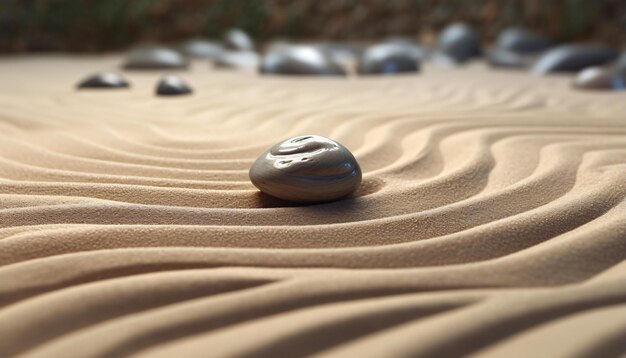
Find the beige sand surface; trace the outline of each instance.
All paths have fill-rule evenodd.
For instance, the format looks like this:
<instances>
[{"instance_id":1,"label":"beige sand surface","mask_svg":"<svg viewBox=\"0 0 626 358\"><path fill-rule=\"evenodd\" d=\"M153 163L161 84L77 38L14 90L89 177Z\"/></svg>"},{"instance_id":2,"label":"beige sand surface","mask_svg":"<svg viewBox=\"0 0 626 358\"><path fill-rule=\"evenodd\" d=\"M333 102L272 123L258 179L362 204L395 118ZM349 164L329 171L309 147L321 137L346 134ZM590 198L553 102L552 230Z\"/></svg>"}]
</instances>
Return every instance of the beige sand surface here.
<instances>
[{"instance_id":1,"label":"beige sand surface","mask_svg":"<svg viewBox=\"0 0 626 358\"><path fill-rule=\"evenodd\" d=\"M457 70L426 69L421 75L338 79L260 77L253 73L211 70L202 62L184 75L197 92L186 98L157 98L153 94L157 73L127 73L133 89L117 91L74 91L75 82L95 71L114 68L120 59L33 57L0 59L0 356L73 357L161 356L166 357L284 357L310 355L325 357L442 357L468 355L495 357L602 357L626 354L626 93L582 93L569 89L570 77L535 78L524 73L489 70L478 64ZM328 204L299 207L260 195L250 183L246 172L255 157L282 138L313 133L333 138L352 150L364 170L364 185L354 197Z\"/></svg>"}]
</instances>

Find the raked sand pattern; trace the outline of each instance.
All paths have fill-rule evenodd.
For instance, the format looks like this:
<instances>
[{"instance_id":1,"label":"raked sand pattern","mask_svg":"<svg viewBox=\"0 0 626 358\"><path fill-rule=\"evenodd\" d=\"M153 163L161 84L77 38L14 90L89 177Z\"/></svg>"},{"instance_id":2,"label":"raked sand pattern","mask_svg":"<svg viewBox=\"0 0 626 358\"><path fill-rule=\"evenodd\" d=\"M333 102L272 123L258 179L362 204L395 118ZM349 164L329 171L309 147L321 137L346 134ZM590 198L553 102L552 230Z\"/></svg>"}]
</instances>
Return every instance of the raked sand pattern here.
<instances>
[{"instance_id":1,"label":"raked sand pattern","mask_svg":"<svg viewBox=\"0 0 626 358\"><path fill-rule=\"evenodd\" d=\"M157 357L284 357L314 355L321 357L442 357L468 355L491 357L605 357L626 354L626 98L623 93L593 93L570 90L570 77L537 78L521 72L491 71L479 64L448 72L428 67L419 75L338 79L261 77L253 73L211 70L201 62L182 75L196 92L185 98L159 98L153 95L158 73L126 73L133 86L130 90L74 91L74 84L89 73L114 68L120 58L49 58L9 58L0 61L0 294L0 357L114 357L131 355ZM260 195L248 180L248 168L257 156L279 140L301 134L318 134L337 140L353 152L363 168L363 185L353 197L324 205L298 206Z\"/></svg>"}]
</instances>

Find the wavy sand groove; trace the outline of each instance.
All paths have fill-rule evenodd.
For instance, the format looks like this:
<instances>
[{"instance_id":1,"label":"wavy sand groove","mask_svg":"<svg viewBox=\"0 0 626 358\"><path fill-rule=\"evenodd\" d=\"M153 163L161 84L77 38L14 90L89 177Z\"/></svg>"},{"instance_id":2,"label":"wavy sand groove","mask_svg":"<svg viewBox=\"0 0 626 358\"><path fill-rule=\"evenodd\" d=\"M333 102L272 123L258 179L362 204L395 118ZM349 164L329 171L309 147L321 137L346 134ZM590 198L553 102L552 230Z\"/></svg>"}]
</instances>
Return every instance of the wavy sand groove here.
<instances>
[{"instance_id":1,"label":"wavy sand groove","mask_svg":"<svg viewBox=\"0 0 626 358\"><path fill-rule=\"evenodd\" d=\"M160 99L151 95L158 74L127 74L134 87L128 91L73 91L72 84L87 73L115 66L117 60L52 58L3 59L0 71L5 83L0 89L0 354L44 357L199 356L279 357L313 355L323 357L520 356L614 356L626 353L626 103L622 94L573 92L566 77L535 78L521 73L490 71L478 65L447 71L428 68L419 76L335 79L261 78L252 73L216 72L199 63L185 76L197 91L192 97ZM352 150L364 169L363 187L352 197L322 205L298 206L260 195L247 179L247 169L259 153L285 137L311 133L332 137Z\"/></svg>"}]
</instances>

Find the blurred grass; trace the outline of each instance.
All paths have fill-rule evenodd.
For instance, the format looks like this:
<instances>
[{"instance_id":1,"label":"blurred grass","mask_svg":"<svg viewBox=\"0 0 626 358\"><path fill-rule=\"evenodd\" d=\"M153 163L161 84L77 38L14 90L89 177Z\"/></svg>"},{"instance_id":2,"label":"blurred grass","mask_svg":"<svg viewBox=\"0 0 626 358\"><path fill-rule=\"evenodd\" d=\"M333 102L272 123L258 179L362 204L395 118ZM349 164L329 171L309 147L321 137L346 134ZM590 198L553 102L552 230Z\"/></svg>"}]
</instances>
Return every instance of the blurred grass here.
<instances>
[{"instance_id":1,"label":"blurred grass","mask_svg":"<svg viewBox=\"0 0 626 358\"><path fill-rule=\"evenodd\" d=\"M626 30L626 0L369 0L297 1L273 0L0 0L0 52L45 51L66 51L89 52L119 50L137 42L171 42L197 36L218 38L224 30L230 27L241 27L260 41L278 37L302 39L373 39L399 35L416 37L437 31L450 22L461 20L469 22L479 29L485 40L492 40L502 28L511 25L524 25L537 30L559 41L590 40L603 41L620 46L624 45Z\"/></svg>"}]
</instances>

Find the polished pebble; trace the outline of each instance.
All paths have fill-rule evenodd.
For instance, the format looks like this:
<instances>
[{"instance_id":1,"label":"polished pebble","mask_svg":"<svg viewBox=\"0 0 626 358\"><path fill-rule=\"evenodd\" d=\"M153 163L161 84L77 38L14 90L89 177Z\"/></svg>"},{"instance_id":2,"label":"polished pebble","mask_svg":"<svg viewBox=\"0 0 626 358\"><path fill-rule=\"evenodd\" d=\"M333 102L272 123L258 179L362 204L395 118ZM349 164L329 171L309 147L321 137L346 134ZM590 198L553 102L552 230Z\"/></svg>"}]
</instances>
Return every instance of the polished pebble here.
<instances>
[{"instance_id":1,"label":"polished pebble","mask_svg":"<svg viewBox=\"0 0 626 358\"><path fill-rule=\"evenodd\" d=\"M239 29L229 29L224 36L224 42L229 49L240 51L254 51L255 47L253 41L247 33Z\"/></svg>"},{"instance_id":2,"label":"polished pebble","mask_svg":"<svg viewBox=\"0 0 626 358\"><path fill-rule=\"evenodd\" d=\"M127 88L130 86L128 81L125 80L120 74L112 72L101 72L88 77L80 82L77 86L79 89L92 88L107 88L112 89Z\"/></svg>"},{"instance_id":3,"label":"polished pebble","mask_svg":"<svg viewBox=\"0 0 626 358\"><path fill-rule=\"evenodd\" d=\"M547 50L553 43L547 38L539 34L524 28L518 27L509 27L500 33L496 41L496 48L522 54L537 53Z\"/></svg>"},{"instance_id":4,"label":"polished pebble","mask_svg":"<svg viewBox=\"0 0 626 358\"><path fill-rule=\"evenodd\" d=\"M163 47L142 47L131 51L128 55L123 66L126 69L184 69L188 67L188 61L181 53L172 49Z\"/></svg>"},{"instance_id":5,"label":"polished pebble","mask_svg":"<svg viewBox=\"0 0 626 358\"><path fill-rule=\"evenodd\" d=\"M590 67L579 72L573 83L574 87L581 89L592 90L626 90L626 76L625 76L614 68Z\"/></svg>"},{"instance_id":6,"label":"polished pebble","mask_svg":"<svg viewBox=\"0 0 626 358\"><path fill-rule=\"evenodd\" d=\"M181 51L188 56L195 58L214 60L220 57L224 50L224 47L220 43L213 41L201 39L192 39L183 43L180 47Z\"/></svg>"},{"instance_id":7,"label":"polished pebble","mask_svg":"<svg viewBox=\"0 0 626 358\"><path fill-rule=\"evenodd\" d=\"M359 60L357 68L358 73L363 74L390 74L412 72L416 72L420 70L420 60L421 54L417 47L409 44L388 42L375 45L368 47Z\"/></svg>"},{"instance_id":8,"label":"polished pebble","mask_svg":"<svg viewBox=\"0 0 626 358\"><path fill-rule=\"evenodd\" d=\"M544 53L531 68L532 73L541 75L554 72L576 72L588 67L593 66L603 65L615 60L618 55L616 51L608 46L597 44L569 44L556 47Z\"/></svg>"},{"instance_id":9,"label":"polished pebble","mask_svg":"<svg viewBox=\"0 0 626 358\"><path fill-rule=\"evenodd\" d=\"M250 179L255 186L266 194L288 201L311 203L332 201L346 196L352 193L359 187L362 177L361 169L355 158L349 150L340 144L330 139L315 135L306 135L291 138L277 144L261 155L253 164L249 172Z\"/></svg>"},{"instance_id":10,"label":"polished pebble","mask_svg":"<svg viewBox=\"0 0 626 358\"><path fill-rule=\"evenodd\" d=\"M262 58L259 68L259 72L266 74L291 75L309 75L322 76L337 75L342 76L346 74L345 70L337 64L323 51L313 46L301 45L283 45L272 47Z\"/></svg>"},{"instance_id":11,"label":"polished pebble","mask_svg":"<svg viewBox=\"0 0 626 358\"><path fill-rule=\"evenodd\" d=\"M177 76L173 75L166 75L161 78L157 85L156 92L157 95L168 96L182 95L191 94L192 90L187 84L184 80Z\"/></svg>"},{"instance_id":12,"label":"polished pebble","mask_svg":"<svg viewBox=\"0 0 626 358\"><path fill-rule=\"evenodd\" d=\"M445 28L440 35L437 42L437 52L459 64L463 63L473 58L481 55L482 51L479 37L475 30L469 25L462 23L456 23Z\"/></svg>"}]
</instances>

